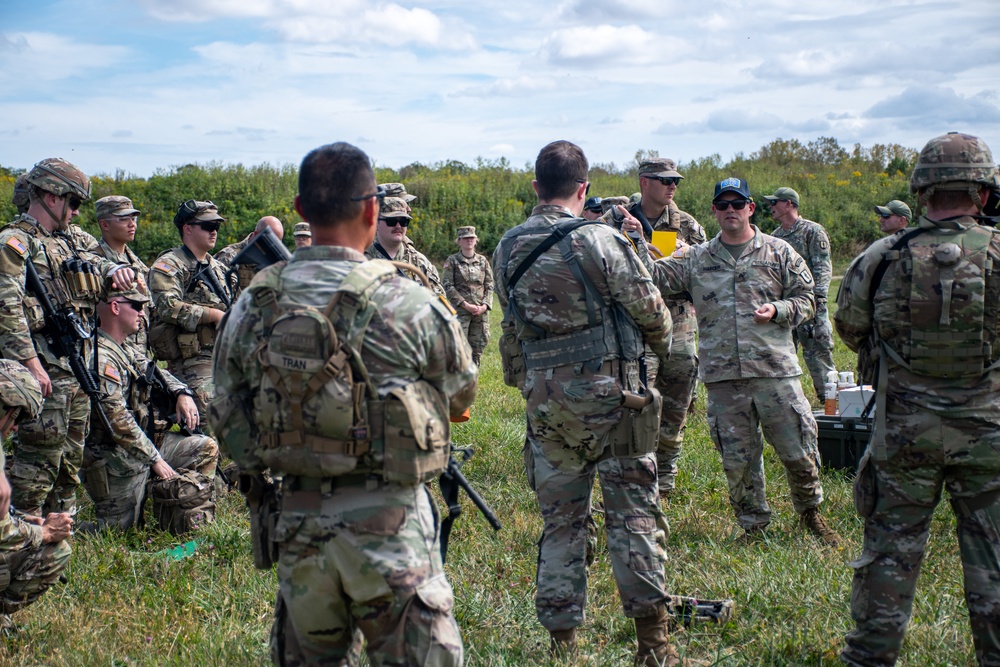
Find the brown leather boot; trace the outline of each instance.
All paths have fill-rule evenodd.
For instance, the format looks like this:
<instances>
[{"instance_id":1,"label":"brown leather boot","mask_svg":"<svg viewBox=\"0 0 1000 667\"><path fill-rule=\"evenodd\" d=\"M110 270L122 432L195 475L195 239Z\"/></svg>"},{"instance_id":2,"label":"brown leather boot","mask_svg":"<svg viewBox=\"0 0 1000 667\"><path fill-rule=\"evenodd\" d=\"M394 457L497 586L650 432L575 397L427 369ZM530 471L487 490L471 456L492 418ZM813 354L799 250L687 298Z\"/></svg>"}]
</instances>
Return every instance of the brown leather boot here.
<instances>
[{"instance_id":1,"label":"brown leather boot","mask_svg":"<svg viewBox=\"0 0 1000 667\"><path fill-rule=\"evenodd\" d=\"M819 513L817 508L809 508L800 516L800 524L826 544L831 547L838 547L840 540L838 534L831 528L826 523Z\"/></svg>"},{"instance_id":2,"label":"brown leather boot","mask_svg":"<svg viewBox=\"0 0 1000 667\"><path fill-rule=\"evenodd\" d=\"M550 631L550 655L554 657L569 657L575 655L577 646L576 643L576 628L565 630L560 630Z\"/></svg>"},{"instance_id":3,"label":"brown leather boot","mask_svg":"<svg viewBox=\"0 0 1000 667\"><path fill-rule=\"evenodd\" d=\"M672 667L680 665L680 659L674 647L670 642L668 628L669 616L666 607L659 607L654 615L635 619L636 634L638 647L635 664L640 667Z\"/></svg>"}]
</instances>

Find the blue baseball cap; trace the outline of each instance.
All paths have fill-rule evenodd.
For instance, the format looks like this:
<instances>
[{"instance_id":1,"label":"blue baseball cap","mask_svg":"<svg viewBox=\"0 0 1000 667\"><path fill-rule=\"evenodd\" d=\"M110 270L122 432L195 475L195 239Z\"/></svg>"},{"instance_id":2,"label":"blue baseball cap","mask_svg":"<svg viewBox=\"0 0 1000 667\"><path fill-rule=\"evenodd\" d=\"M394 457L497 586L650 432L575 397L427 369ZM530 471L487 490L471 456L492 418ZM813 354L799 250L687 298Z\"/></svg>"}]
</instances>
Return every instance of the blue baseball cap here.
<instances>
[{"instance_id":1,"label":"blue baseball cap","mask_svg":"<svg viewBox=\"0 0 1000 667\"><path fill-rule=\"evenodd\" d=\"M721 181L716 184L713 198L713 202L721 196L721 194L728 192L734 192L741 195L748 200L752 199L747 181L739 178L731 177Z\"/></svg>"}]
</instances>

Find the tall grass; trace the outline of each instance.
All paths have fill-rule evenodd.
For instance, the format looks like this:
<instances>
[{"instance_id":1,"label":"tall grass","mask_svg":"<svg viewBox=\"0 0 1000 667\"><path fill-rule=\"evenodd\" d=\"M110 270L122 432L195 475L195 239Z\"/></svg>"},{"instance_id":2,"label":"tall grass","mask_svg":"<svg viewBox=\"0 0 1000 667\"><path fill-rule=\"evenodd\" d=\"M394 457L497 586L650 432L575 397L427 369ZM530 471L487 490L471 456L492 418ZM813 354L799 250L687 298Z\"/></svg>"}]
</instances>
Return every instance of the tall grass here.
<instances>
[{"instance_id":1,"label":"tall grass","mask_svg":"<svg viewBox=\"0 0 1000 667\"><path fill-rule=\"evenodd\" d=\"M200 543L194 556L175 562L158 553L174 543L169 536L148 529L123 536L76 536L67 584L56 586L35 605L15 616L21 633L0 643L0 665L260 665L267 661L266 645L276 581L274 572L254 571L249 553L248 522L240 498L234 494L222 498L217 522L195 536ZM797 527L781 464L769 448L764 455L774 519L765 542L746 547L733 542L739 532L728 504L724 475L706 429L703 388L686 434L677 492L663 504L672 529L667 542L667 581L670 592L706 598L735 598L737 614L726 626L698 626L676 632L673 639L684 654L717 666L833 666L851 623L848 604L852 571L846 564L861 553L862 524L853 511L849 474L824 470L825 515L844 539L840 549L828 549ZM478 399L469 422L454 426L453 441L477 446L477 454L465 467L466 475L504 521L503 531L495 534L467 500L453 531L447 569L456 597L455 614L462 629L469 667L549 665L548 635L536 620L533 601L536 548L542 521L525 479L520 451L524 432L523 400L515 390L503 386L495 344L484 355ZM946 503L935 514L902 663L910 666L973 665L974 657L963 595L954 521ZM580 632L581 654L572 664L629 667L635 646L633 626L622 614L604 543L591 570L587 619ZM854 368L853 355L837 341L836 360L840 369ZM493 310L493 332L499 332L498 311ZM92 513L85 501L82 520ZM805 374L806 396L813 395Z\"/></svg>"}]
</instances>

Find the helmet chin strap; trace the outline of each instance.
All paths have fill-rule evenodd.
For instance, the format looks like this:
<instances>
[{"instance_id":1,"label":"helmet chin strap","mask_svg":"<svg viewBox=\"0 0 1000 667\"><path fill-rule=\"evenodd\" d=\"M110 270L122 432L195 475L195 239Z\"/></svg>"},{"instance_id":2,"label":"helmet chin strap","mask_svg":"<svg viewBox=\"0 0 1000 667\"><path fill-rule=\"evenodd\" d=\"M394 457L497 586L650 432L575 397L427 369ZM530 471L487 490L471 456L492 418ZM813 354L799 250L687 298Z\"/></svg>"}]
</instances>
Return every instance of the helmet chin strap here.
<instances>
[{"instance_id":1,"label":"helmet chin strap","mask_svg":"<svg viewBox=\"0 0 1000 667\"><path fill-rule=\"evenodd\" d=\"M58 218L45 201L45 194L53 194L46 191L42 191L43 194L37 200L45 211L56 224L57 229L64 231L68 228L68 222L66 222L66 215L68 207L68 197L60 197L63 201L62 212L62 216Z\"/></svg>"}]
</instances>

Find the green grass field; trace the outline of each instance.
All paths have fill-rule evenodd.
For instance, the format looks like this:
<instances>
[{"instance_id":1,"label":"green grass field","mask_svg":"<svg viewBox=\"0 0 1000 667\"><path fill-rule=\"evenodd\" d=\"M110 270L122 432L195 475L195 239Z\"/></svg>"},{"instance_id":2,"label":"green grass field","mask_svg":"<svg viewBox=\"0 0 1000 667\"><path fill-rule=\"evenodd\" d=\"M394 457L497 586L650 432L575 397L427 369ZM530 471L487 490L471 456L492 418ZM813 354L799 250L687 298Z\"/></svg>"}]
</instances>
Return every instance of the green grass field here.
<instances>
[{"instance_id":1,"label":"green grass field","mask_svg":"<svg viewBox=\"0 0 1000 667\"><path fill-rule=\"evenodd\" d=\"M254 571L249 551L249 526L241 497L232 493L220 500L218 522L193 537L199 541L195 555L176 561L157 553L179 542L152 529L123 536L76 537L66 585L57 585L38 603L15 617L21 632L0 642L0 665L259 665L268 662L267 644L276 580L275 573ZM697 626L674 635L681 653L715 665L836 665L843 637L851 626L848 604L852 570L846 565L861 552L862 526L853 509L849 476L824 470L825 516L844 538L842 547L832 551L798 529L780 463L769 449L764 453L774 519L766 542L746 547L733 543L739 532L729 507L722 467L706 430L703 389L687 430L678 490L664 506L671 526L667 547L667 579L670 592L706 598L732 597L738 606L734 620L725 626ZM548 635L535 619L533 599L536 546L542 524L522 471L523 402L517 391L503 387L495 343L485 355L472 421L453 427L454 442L477 445L477 456L464 467L468 477L505 523L503 531L496 535L468 501L453 532L447 568L456 596L456 616L463 632L468 665L548 665ZM908 667L975 664L952 516L945 502L936 513L912 619L900 664ZM603 543L591 575L587 620L580 632L581 654L573 665L628 666L636 649L632 624L623 616ZM836 358L839 369L854 369L854 356L838 342ZM494 311L494 339L499 331L498 314ZM804 376L806 395L812 394L808 376ZM91 514L86 500L80 520Z\"/></svg>"}]
</instances>

